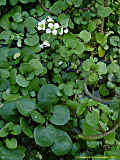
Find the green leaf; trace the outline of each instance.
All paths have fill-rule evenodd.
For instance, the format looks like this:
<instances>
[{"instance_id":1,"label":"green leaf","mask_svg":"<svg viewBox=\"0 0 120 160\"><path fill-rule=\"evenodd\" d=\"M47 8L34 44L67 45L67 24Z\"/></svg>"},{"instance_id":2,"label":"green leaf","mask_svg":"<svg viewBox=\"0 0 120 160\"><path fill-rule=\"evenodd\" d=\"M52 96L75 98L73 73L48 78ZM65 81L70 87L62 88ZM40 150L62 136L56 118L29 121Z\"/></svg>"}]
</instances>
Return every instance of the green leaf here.
<instances>
[{"instance_id":1,"label":"green leaf","mask_svg":"<svg viewBox=\"0 0 120 160\"><path fill-rule=\"evenodd\" d=\"M58 21L62 26L67 27L68 27L69 20L69 16L63 13L58 16Z\"/></svg>"},{"instance_id":2,"label":"green leaf","mask_svg":"<svg viewBox=\"0 0 120 160\"><path fill-rule=\"evenodd\" d=\"M66 1L60 0L59 0L55 2L50 9L54 14L58 14L67 9L68 5L64 2Z\"/></svg>"},{"instance_id":3,"label":"green leaf","mask_svg":"<svg viewBox=\"0 0 120 160\"><path fill-rule=\"evenodd\" d=\"M2 146L0 146L0 159L3 160L23 160L24 156L25 158L25 152L24 154L25 150L25 149L21 147L18 147L18 148L14 150L10 150Z\"/></svg>"},{"instance_id":4,"label":"green leaf","mask_svg":"<svg viewBox=\"0 0 120 160\"><path fill-rule=\"evenodd\" d=\"M9 138L7 138L5 142L6 142L6 147L7 145L8 149L16 149L17 147L17 142L16 138L7 139Z\"/></svg>"},{"instance_id":5,"label":"green leaf","mask_svg":"<svg viewBox=\"0 0 120 160\"><path fill-rule=\"evenodd\" d=\"M32 110L31 116L33 120L34 121L38 123L43 124L45 123L45 118L41 115L42 114L37 111L35 109L33 112Z\"/></svg>"},{"instance_id":6,"label":"green leaf","mask_svg":"<svg viewBox=\"0 0 120 160\"><path fill-rule=\"evenodd\" d=\"M28 34L26 39L24 41L25 44L29 46L36 46L39 42L39 38L38 34L36 34L32 35Z\"/></svg>"},{"instance_id":7,"label":"green leaf","mask_svg":"<svg viewBox=\"0 0 120 160\"><path fill-rule=\"evenodd\" d=\"M110 44L114 46L120 46L120 40L119 36L111 36L110 39Z\"/></svg>"},{"instance_id":8,"label":"green leaf","mask_svg":"<svg viewBox=\"0 0 120 160\"><path fill-rule=\"evenodd\" d=\"M51 148L53 153L58 156L66 155L67 154L71 151L72 147L72 141L68 134L65 132L61 130L57 130L57 134L54 140L55 140L55 141L52 147Z\"/></svg>"},{"instance_id":9,"label":"green leaf","mask_svg":"<svg viewBox=\"0 0 120 160\"><path fill-rule=\"evenodd\" d=\"M99 57L104 57L105 53L105 51L100 45L98 48L98 53Z\"/></svg>"},{"instance_id":10,"label":"green leaf","mask_svg":"<svg viewBox=\"0 0 120 160\"><path fill-rule=\"evenodd\" d=\"M8 88L9 84L8 80L4 79L0 79L0 91L4 91Z\"/></svg>"},{"instance_id":11,"label":"green leaf","mask_svg":"<svg viewBox=\"0 0 120 160\"><path fill-rule=\"evenodd\" d=\"M18 100L17 103L17 108L20 113L25 116L29 116L32 112L34 110L37 108L36 103L32 100L28 98L22 98Z\"/></svg>"},{"instance_id":12,"label":"green leaf","mask_svg":"<svg viewBox=\"0 0 120 160\"><path fill-rule=\"evenodd\" d=\"M20 0L10 0L9 4L10 2L10 5L15 6L18 2Z\"/></svg>"},{"instance_id":13,"label":"green leaf","mask_svg":"<svg viewBox=\"0 0 120 160\"><path fill-rule=\"evenodd\" d=\"M38 100L40 105L43 106L49 106L53 104L56 104L58 100L58 99L57 95L59 90L58 89L55 85L51 84L46 84L48 85L43 85L40 89L38 93Z\"/></svg>"},{"instance_id":14,"label":"green leaf","mask_svg":"<svg viewBox=\"0 0 120 160\"><path fill-rule=\"evenodd\" d=\"M113 145L115 142L115 132L110 133L109 135L105 136L105 137L104 140L105 138L105 143L111 145Z\"/></svg>"},{"instance_id":15,"label":"green leaf","mask_svg":"<svg viewBox=\"0 0 120 160\"><path fill-rule=\"evenodd\" d=\"M33 132L28 123L24 118L20 118L20 126L24 133L24 134L30 138L33 138Z\"/></svg>"},{"instance_id":16,"label":"green leaf","mask_svg":"<svg viewBox=\"0 0 120 160\"><path fill-rule=\"evenodd\" d=\"M119 72L120 68L118 64L114 63L112 63L108 65L107 68L108 72L111 73L115 73Z\"/></svg>"},{"instance_id":17,"label":"green leaf","mask_svg":"<svg viewBox=\"0 0 120 160\"><path fill-rule=\"evenodd\" d=\"M68 106L60 105L56 105L55 107L54 105L53 113L51 114L53 114L50 118L50 122L56 125L65 125L70 119L70 112L68 108L66 107Z\"/></svg>"},{"instance_id":18,"label":"green leaf","mask_svg":"<svg viewBox=\"0 0 120 160\"><path fill-rule=\"evenodd\" d=\"M16 82L19 86L24 87L28 87L29 83L30 82L26 80L22 75L18 74L16 77Z\"/></svg>"},{"instance_id":19,"label":"green leaf","mask_svg":"<svg viewBox=\"0 0 120 160\"><path fill-rule=\"evenodd\" d=\"M79 116L83 114L86 109L87 106L86 103L82 103L84 104L81 103L80 105L77 106L77 111L76 112L77 116Z\"/></svg>"},{"instance_id":20,"label":"green leaf","mask_svg":"<svg viewBox=\"0 0 120 160\"><path fill-rule=\"evenodd\" d=\"M100 95L104 96L108 96L109 94L109 90L107 89L105 84L101 84L103 85L100 85L99 89Z\"/></svg>"},{"instance_id":21,"label":"green leaf","mask_svg":"<svg viewBox=\"0 0 120 160\"><path fill-rule=\"evenodd\" d=\"M32 17L28 17L24 22L25 28L26 26L28 33L29 31L31 35L32 34L36 33L35 27L36 29L37 23L38 23L36 19Z\"/></svg>"},{"instance_id":22,"label":"green leaf","mask_svg":"<svg viewBox=\"0 0 120 160\"><path fill-rule=\"evenodd\" d=\"M88 42L91 40L91 33L86 30L82 30L78 36L85 42L87 43Z\"/></svg>"},{"instance_id":23,"label":"green leaf","mask_svg":"<svg viewBox=\"0 0 120 160\"><path fill-rule=\"evenodd\" d=\"M6 0L0 0L0 7L2 5L6 5Z\"/></svg>"},{"instance_id":24,"label":"green leaf","mask_svg":"<svg viewBox=\"0 0 120 160\"><path fill-rule=\"evenodd\" d=\"M97 128L99 120L99 111L97 110L95 110L91 112L88 112L85 118L88 125L91 125L89 126L93 127Z\"/></svg>"},{"instance_id":25,"label":"green leaf","mask_svg":"<svg viewBox=\"0 0 120 160\"><path fill-rule=\"evenodd\" d=\"M12 101L14 102L10 102L4 103L2 107L0 107L0 116L3 118L1 119L8 120L16 120L14 119L16 115L17 116L16 102Z\"/></svg>"},{"instance_id":26,"label":"green leaf","mask_svg":"<svg viewBox=\"0 0 120 160\"><path fill-rule=\"evenodd\" d=\"M106 64L102 62L98 62L97 65L97 72L100 74L106 74L107 73L107 69Z\"/></svg>"},{"instance_id":27,"label":"green leaf","mask_svg":"<svg viewBox=\"0 0 120 160\"><path fill-rule=\"evenodd\" d=\"M41 129L41 126L36 127L34 130L34 136L36 144L42 146L43 147L47 147L51 146L54 142L56 135L56 129L51 125L46 126L48 127L42 127Z\"/></svg>"},{"instance_id":28,"label":"green leaf","mask_svg":"<svg viewBox=\"0 0 120 160\"><path fill-rule=\"evenodd\" d=\"M65 95L68 96L72 96L73 94L73 90L74 84L69 82L62 87L64 87L63 90Z\"/></svg>"},{"instance_id":29,"label":"green leaf","mask_svg":"<svg viewBox=\"0 0 120 160\"><path fill-rule=\"evenodd\" d=\"M112 13L112 9L110 7L98 6L97 11L98 16L103 17L107 17Z\"/></svg>"},{"instance_id":30,"label":"green leaf","mask_svg":"<svg viewBox=\"0 0 120 160\"><path fill-rule=\"evenodd\" d=\"M106 43L107 45L107 37L103 34L105 33L96 33L95 37L96 35L96 39L97 43L101 44L101 46L105 46Z\"/></svg>"}]
</instances>

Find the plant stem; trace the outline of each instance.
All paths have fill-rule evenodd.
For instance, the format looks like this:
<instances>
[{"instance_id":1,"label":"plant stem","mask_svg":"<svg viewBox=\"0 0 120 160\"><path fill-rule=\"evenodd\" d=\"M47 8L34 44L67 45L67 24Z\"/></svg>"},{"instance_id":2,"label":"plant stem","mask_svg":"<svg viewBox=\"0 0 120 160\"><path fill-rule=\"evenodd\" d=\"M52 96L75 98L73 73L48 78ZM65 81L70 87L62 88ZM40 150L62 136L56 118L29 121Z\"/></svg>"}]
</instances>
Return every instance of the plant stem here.
<instances>
[{"instance_id":1,"label":"plant stem","mask_svg":"<svg viewBox=\"0 0 120 160\"><path fill-rule=\"evenodd\" d=\"M58 15L54 13L50 10L44 7L42 3L42 0L39 0L40 5L42 9L50 14L58 16Z\"/></svg>"}]
</instances>

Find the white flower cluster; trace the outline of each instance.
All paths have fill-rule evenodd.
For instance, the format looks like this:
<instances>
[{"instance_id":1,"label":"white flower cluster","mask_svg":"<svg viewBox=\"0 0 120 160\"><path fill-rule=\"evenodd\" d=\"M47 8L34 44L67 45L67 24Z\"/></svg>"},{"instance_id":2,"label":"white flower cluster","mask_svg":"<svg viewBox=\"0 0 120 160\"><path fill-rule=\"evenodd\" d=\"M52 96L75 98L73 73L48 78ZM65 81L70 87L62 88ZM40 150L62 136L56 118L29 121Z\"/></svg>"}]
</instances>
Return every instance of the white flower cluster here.
<instances>
[{"instance_id":1,"label":"white flower cluster","mask_svg":"<svg viewBox=\"0 0 120 160\"><path fill-rule=\"evenodd\" d=\"M48 34L52 33L54 35L58 35L56 34L63 35L64 33L68 33L68 28L65 28L59 25L59 23L55 23L53 19L52 18L48 16L48 17L43 20L40 22L38 22L38 30L41 31L41 30L46 31L47 35Z\"/></svg>"},{"instance_id":2,"label":"white flower cluster","mask_svg":"<svg viewBox=\"0 0 120 160\"><path fill-rule=\"evenodd\" d=\"M40 45L40 49L41 47L42 49L46 47L50 47L50 45L48 41L46 40Z\"/></svg>"}]
</instances>

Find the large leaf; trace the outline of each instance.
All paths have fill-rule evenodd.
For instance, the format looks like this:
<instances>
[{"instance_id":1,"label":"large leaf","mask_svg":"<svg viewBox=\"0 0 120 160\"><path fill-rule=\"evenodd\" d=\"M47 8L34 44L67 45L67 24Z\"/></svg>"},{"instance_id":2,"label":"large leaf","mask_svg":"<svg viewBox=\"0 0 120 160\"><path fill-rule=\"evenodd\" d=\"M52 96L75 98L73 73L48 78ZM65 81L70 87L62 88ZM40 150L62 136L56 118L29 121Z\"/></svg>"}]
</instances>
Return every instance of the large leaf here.
<instances>
[{"instance_id":1,"label":"large leaf","mask_svg":"<svg viewBox=\"0 0 120 160\"><path fill-rule=\"evenodd\" d=\"M14 102L10 102L4 103L5 104L1 107L0 108L0 116L3 118L1 119L8 120L15 120L14 117L17 116L16 102L12 101Z\"/></svg>"},{"instance_id":2,"label":"large leaf","mask_svg":"<svg viewBox=\"0 0 120 160\"><path fill-rule=\"evenodd\" d=\"M0 7L2 5L6 5L6 0L0 0Z\"/></svg>"},{"instance_id":3,"label":"large leaf","mask_svg":"<svg viewBox=\"0 0 120 160\"><path fill-rule=\"evenodd\" d=\"M98 16L103 17L107 17L112 13L112 9L110 7L106 7L100 6L97 8Z\"/></svg>"},{"instance_id":4,"label":"large leaf","mask_svg":"<svg viewBox=\"0 0 120 160\"><path fill-rule=\"evenodd\" d=\"M0 146L0 159L3 160L23 160L24 156L25 158L25 153L23 152L25 152L24 148L20 147L14 150L10 150L5 148L6 147Z\"/></svg>"},{"instance_id":5,"label":"large leaf","mask_svg":"<svg viewBox=\"0 0 120 160\"><path fill-rule=\"evenodd\" d=\"M20 113L25 116L27 116L31 114L33 110L35 110L37 108L36 103L32 100L28 98L22 98L18 100L17 103L17 108Z\"/></svg>"},{"instance_id":6,"label":"large leaf","mask_svg":"<svg viewBox=\"0 0 120 160\"><path fill-rule=\"evenodd\" d=\"M43 147L47 147L51 146L54 142L56 135L56 129L51 125L46 126L48 127L43 127L39 126L34 129L34 136L36 144L37 144Z\"/></svg>"},{"instance_id":7,"label":"large leaf","mask_svg":"<svg viewBox=\"0 0 120 160\"><path fill-rule=\"evenodd\" d=\"M53 110L53 114L50 119L50 122L56 125L65 125L70 119L70 112L68 108L66 107L68 106L60 105L56 105Z\"/></svg>"},{"instance_id":8,"label":"large leaf","mask_svg":"<svg viewBox=\"0 0 120 160\"><path fill-rule=\"evenodd\" d=\"M71 151L72 147L72 141L68 134L65 132L61 130L57 130L57 135L56 135L54 144L51 148L55 155L56 154L58 156L66 155L67 154Z\"/></svg>"},{"instance_id":9,"label":"large leaf","mask_svg":"<svg viewBox=\"0 0 120 160\"><path fill-rule=\"evenodd\" d=\"M48 85L43 85L40 89L38 93L38 100L40 105L43 106L49 106L53 104L56 104L58 100L57 94L59 90L58 89L55 85L51 84L46 84Z\"/></svg>"}]
</instances>

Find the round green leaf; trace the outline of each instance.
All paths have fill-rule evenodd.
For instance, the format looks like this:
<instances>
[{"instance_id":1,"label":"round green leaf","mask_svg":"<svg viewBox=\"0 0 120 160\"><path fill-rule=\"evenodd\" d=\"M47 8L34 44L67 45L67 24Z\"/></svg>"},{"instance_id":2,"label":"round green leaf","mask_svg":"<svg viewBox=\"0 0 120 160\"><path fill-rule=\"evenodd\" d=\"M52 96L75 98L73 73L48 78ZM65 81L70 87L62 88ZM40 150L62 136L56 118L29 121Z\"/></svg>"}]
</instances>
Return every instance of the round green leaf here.
<instances>
[{"instance_id":1,"label":"round green leaf","mask_svg":"<svg viewBox=\"0 0 120 160\"><path fill-rule=\"evenodd\" d=\"M54 140L56 136L56 130L52 125L48 125L46 128L44 127L41 128L41 126L36 127L34 130L34 136L36 144L37 144L43 147L47 147L51 146L54 142Z\"/></svg>"},{"instance_id":2,"label":"round green leaf","mask_svg":"<svg viewBox=\"0 0 120 160\"><path fill-rule=\"evenodd\" d=\"M80 32L79 37L85 42L89 42L91 38L91 33L86 30L84 30Z\"/></svg>"},{"instance_id":3,"label":"round green leaf","mask_svg":"<svg viewBox=\"0 0 120 160\"><path fill-rule=\"evenodd\" d=\"M31 114L32 111L36 109L36 103L32 100L28 98L21 98L21 99L17 101L17 108L20 113L25 116L29 116L27 115Z\"/></svg>"},{"instance_id":4,"label":"round green leaf","mask_svg":"<svg viewBox=\"0 0 120 160\"><path fill-rule=\"evenodd\" d=\"M7 137L6 141L6 145L9 149L13 149L17 148L17 142L16 138L8 139Z\"/></svg>"},{"instance_id":5,"label":"round green leaf","mask_svg":"<svg viewBox=\"0 0 120 160\"><path fill-rule=\"evenodd\" d=\"M72 141L68 134L65 132L61 130L57 130L57 135L56 135L54 144L51 148L55 155L60 156L68 154L68 152L70 152L72 148Z\"/></svg>"},{"instance_id":6,"label":"round green leaf","mask_svg":"<svg viewBox=\"0 0 120 160\"><path fill-rule=\"evenodd\" d=\"M40 89L38 93L38 100L41 106L43 105L44 106L50 106L52 104L56 104L58 100L57 94L59 90L58 89L57 87L52 84L46 84L48 85L43 85Z\"/></svg>"},{"instance_id":7,"label":"round green leaf","mask_svg":"<svg viewBox=\"0 0 120 160\"><path fill-rule=\"evenodd\" d=\"M39 40L39 36L37 34L31 35L29 34L25 40L24 41L25 44L29 46L34 46L38 44Z\"/></svg>"},{"instance_id":8,"label":"round green leaf","mask_svg":"<svg viewBox=\"0 0 120 160\"><path fill-rule=\"evenodd\" d=\"M68 108L66 107L68 106L59 105L57 105L54 107L53 114L50 119L50 122L56 125L65 125L70 119L70 112Z\"/></svg>"}]
</instances>

